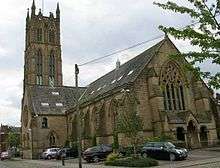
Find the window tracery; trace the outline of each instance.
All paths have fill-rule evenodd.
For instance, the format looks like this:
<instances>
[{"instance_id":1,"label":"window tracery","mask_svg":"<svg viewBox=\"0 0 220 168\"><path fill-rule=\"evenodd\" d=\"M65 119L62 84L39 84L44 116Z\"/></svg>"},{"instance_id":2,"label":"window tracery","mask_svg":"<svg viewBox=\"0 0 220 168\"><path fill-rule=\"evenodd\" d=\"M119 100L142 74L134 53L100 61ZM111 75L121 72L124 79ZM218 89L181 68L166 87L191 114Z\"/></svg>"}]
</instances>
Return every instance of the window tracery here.
<instances>
[{"instance_id":1,"label":"window tracery","mask_svg":"<svg viewBox=\"0 0 220 168\"><path fill-rule=\"evenodd\" d=\"M164 104L165 110L169 111L174 110L185 110L184 90L184 81L179 69L173 62L169 62L165 68L163 70L161 76L161 84L163 87Z\"/></svg>"}]
</instances>

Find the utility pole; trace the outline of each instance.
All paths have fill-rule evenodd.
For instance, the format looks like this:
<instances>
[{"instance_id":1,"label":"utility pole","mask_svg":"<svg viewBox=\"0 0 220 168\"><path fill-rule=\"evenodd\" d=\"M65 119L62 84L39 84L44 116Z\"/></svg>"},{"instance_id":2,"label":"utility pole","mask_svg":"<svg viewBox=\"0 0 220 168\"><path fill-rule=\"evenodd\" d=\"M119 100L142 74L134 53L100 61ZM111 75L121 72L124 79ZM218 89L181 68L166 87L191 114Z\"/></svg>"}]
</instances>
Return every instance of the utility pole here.
<instances>
[{"instance_id":1,"label":"utility pole","mask_svg":"<svg viewBox=\"0 0 220 168\"><path fill-rule=\"evenodd\" d=\"M77 97L76 100L76 104L77 120L77 132L78 136L77 134L78 142L78 152L79 164L79 168L82 168L81 150L81 120L79 106L79 94L78 81L78 77L79 71L78 66L79 65L75 64L75 81L76 93Z\"/></svg>"},{"instance_id":2,"label":"utility pole","mask_svg":"<svg viewBox=\"0 0 220 168\"><path fill-rule=\"evenodd\" d=\"M44 14L44 0L42 0L42 14Z\"/></svg>"}]
</instances>

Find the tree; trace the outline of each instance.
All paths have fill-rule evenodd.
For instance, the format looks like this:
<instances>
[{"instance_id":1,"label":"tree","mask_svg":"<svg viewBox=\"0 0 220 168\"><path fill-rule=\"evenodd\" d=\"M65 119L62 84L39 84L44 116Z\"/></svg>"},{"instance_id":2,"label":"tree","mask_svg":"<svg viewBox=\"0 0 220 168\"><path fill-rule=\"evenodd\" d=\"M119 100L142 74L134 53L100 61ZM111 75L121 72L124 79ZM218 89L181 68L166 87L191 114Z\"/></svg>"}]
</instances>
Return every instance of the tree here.
<instances>
[{"instance_id":1,"label":"tree","mask_svg":"<svg viewBox=\"0 0 220 168\"><path fill-rule=\"evenodd\" d=\"M124 133L125 136L130 139L134 150L134 155L136 155L136 151L140 138L139 133L143 128L143 123L140 117L137 112L137 105L136 101L129 92L125 92L125 99L119 108L119 111L117 121L117 131L120 133Z\"/></svg>"},{"instance_id":2,"label":"tree","mask_svg":"<svg viewBox=\"0 0 220 168\"><path fill-rule=\"evenodd\" d=\"M8 135L8 142L10 147L18 147L20 143L20 140L19 135L13 132L9 132Z\"/></svg>"},{"instance_id":3,"label":"tree","mask_svg":"<svg viewBox=\"0 0 220 168\"><path fill-rule=\"evenodd\" d=\"M218 89L220 88L220 72L213 73L209 72L203 72L198 66L198 64L208 60L211 60L213 64L220 65L220 25L219 21L220 11L220 0L213 0L216 2L210 3L206 0L185 0L192 4L192 7L185 6L181 6L173 2L169 1L166 4L154 2L154 4L166 10L170 10L179 13L184 14L188 14L192 19L197 20L196 24L199 27L193 28L194 24L190 26L185 27L181 29L170 27L159 26L159 28L167 34L169 34L177 39L184 39L182 40L189 39L192 46L199 46L202 50L199 52L192 52L180 54L188 60L190 64L186 67L195 73L197 77L200 77L208 80L208 85L213 88Z\"/></svg>"}]
</instances>

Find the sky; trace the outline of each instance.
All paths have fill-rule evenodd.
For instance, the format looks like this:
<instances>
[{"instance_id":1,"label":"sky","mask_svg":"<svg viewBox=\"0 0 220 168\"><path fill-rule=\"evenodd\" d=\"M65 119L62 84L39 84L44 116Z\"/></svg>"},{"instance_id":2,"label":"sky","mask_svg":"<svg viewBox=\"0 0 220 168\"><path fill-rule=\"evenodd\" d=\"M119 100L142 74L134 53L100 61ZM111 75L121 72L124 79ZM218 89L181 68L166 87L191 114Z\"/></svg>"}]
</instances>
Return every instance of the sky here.
<instances>
[{"instance_id":1,"label":"sky","mask_svg":"<svg viewBox=\"0 0 220 168\"><path fill-rule=\"evenodd\" d=\"M59 0L61 13L61 37L64 85L74 86L74 64L81 64L90 60L133 45L140 42L148 40L163 34L158 28L159 25L182 27L193 22L187 15L182 15L163 10L153 4L153 0L128 0L124 1L112 0ZM27 8L31 8L32 0L8 0L6 1L1 1L0 12L0 77L1 81L0 84L1 91L0 102L0 123L19 126L20 124L21 103L23 87L24 46L25 42L25 21ZM81 86L85 86L106 73L115 68L115 63L118 58L123 63L137 55L162 39L157 39L139 47L124 52L113 56L95 63L80 67L80 76L79 80ZM44 0L44 15L48 16L50 11L55 13L57 0ZM171 38L181 52L183 52L196 49L188 44L188 42L175 40ZM210 71L216 72L219 67L211 66L209 62L201 66L205 69L208 67ZM37 12L42 6L42 0L36 0ZM166 2L163 0L157 0L157 2ZM176 1L179 2L186 4L181 1Z\"/></svg>"}]
</instances>

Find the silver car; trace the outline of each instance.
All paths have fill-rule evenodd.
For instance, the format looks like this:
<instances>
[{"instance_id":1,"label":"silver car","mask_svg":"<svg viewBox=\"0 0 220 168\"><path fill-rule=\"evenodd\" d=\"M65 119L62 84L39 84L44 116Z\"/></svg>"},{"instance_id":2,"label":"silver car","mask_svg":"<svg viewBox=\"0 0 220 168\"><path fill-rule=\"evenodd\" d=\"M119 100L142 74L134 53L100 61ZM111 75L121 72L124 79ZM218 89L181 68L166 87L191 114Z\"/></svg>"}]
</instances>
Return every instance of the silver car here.
<instances>
[{"instance_id":1,"label":"silver car","mask_svg":"<svg viewBox=\"0 0 220 168\"><path fill-rule=\"evenodd\" d=\"M7 151L3 152L0 154L0 156L1 160L10 159L11 157L10 153Z\"/></svg>"},{"instance_id":2,"label":"silver car","mask_svg":"<svg viewBox=\"0 0 220 168\"><path fill-rule=\"evenodd\" d=\"M48 159L49 160L55 158L56 158L56 156L59 150L59 148L49 148L45 150L42 154L42 158L44 159Z\"/></svg>"}]
</instances>

